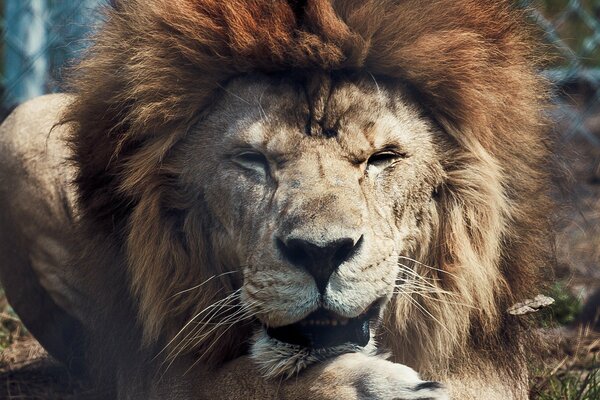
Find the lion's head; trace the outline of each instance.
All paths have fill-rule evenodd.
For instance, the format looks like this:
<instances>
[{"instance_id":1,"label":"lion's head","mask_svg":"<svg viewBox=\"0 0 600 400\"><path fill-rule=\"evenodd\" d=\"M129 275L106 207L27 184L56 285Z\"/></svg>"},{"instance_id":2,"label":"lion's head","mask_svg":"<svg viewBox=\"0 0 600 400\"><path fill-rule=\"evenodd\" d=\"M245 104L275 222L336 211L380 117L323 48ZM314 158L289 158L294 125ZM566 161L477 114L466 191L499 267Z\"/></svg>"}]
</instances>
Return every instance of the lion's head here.
<instances>
[{"instance_id":1,"label":"lion's head","mask_svg":"<svg viewBox=\"0 0 600 400\"><path fill-rule=\"evenodd\" d=\"M174 147L172 156L181 167L181 184L193 197L202 198L204 208L196 211L214 216L211 241L218 242L218 252L229 258L229 270L239 270L241 279L241 301L263 325L254 348L254 356L266 365L276 361L275 351L296 362L295 352L309 347L313 358L367 345L375 329L369 330L369 319L376 319L396 290L415 290L426 286L409 266L414 258L423 259L422 251L429 248L440 221L440 210L436 197L444 180L444 160L449 159L449 142L409 95L404 85L375 79L367 74L331 77L312 74L310 81L279 76L252 75L234 79L224 87L226 91L203 121L197 125Z\"/></svg>"},{"instance_id":2,"label":"lion's head","mask_svg":"<svg viewBox=\"0 0 600 400\"><path fill-rule=\"evenodd\" d=\"M250 351L269 376L293 373L312 362L344 351L376 351L375 340L403 362L425 371L441 369L477 348L494 349L514 343L514 335L499 332L510 321L502 312L511 302L526 295L547 253L544 245L546 181L540 170L546 155L542 122L543 86L534 69L518 13L506 2L455 1L278 1L131 0L108 12L107 23L86 60L82 63L74 86L79 96L64 119L76 123L72 142L79 168L78 185L84 222L121 251L146 346L158 343L170 357L193 352L201 360L218 361L240 354L251 334Z\"/></svg>"}]
</instances>

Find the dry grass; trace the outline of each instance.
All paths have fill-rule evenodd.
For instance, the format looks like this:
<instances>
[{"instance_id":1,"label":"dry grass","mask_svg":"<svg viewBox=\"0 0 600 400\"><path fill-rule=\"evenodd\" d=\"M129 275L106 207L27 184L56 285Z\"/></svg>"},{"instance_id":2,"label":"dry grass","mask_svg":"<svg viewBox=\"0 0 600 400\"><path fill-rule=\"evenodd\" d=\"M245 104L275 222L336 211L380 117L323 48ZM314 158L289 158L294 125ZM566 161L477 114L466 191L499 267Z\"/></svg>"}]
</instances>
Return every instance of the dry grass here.
<instances>
[{"instance_id":1,"label":"dry grass","mask_svg":"<svg viewBox=\"0 0 600 400\"><path fill-rule=\"evenodd\" d=\"M51 359L34 339L30 337L25 337L17 340L9 347L4 350L0 356L0 398L8 400L26 399L31 400L48 400L53 399L76 400L84 400L101 399L87 387L86 383L73 378L66 369Z\"/></svg>"},{"instance_id":2,"label":"dry grass","mask_svg":"<svg viewBox=\"0 0 600 400\"><path fill-rule=\"evenodd\" d=\"M531 400L600 400L600 333L585 328L573 329L560 328L549 334L559 340L554 353L549 354L544 368L532 379L531 392Z\"/></svg>"},{"instance_id":3,"label":"dry grass","mask_svg":"<svg viewBox=\"0 0 600 400\"><path fill-rule=\"evenodd\" d=\"M66 369L52 359L26 330L8 304L0 287L0 400L105 400L105 398L89 389L89 385L72 377Z\"/></svg>"},{"instance_id":4,"label":"dry grass","mask_svg":"<svg viewBox=\"0 0 600 400\"><path fill-rule=\"evenodd\" d=\"M17 316L9 305L4 295L2 288L0 286L0 353L3 354L3 351L12 344L12 343L20 338L29 336Z\"/></svg>"}]
</instances>

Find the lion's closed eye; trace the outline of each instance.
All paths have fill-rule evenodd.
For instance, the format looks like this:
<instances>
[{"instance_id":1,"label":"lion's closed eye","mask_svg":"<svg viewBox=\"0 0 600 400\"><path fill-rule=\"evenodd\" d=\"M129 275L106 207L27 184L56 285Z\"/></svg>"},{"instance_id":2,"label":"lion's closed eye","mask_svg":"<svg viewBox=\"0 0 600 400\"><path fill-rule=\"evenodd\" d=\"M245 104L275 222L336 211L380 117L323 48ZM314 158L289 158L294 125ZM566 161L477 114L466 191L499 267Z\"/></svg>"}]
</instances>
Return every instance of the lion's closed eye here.
<instances>
[{"instance_id":1,"label":"lion's closed eye","mask_svg":"<svg viewBox=\"0 0 600 400\"><path fill-rule=\"evenodd\" d=\"M266 175L269 170L269 163L265 155L257 151L253 150L245 150L236 154L232 157L232 161L236 164L244 169L260 173L262 175Z\"/></svg>"},{"instance_id":2,"label":"lion's closed eye","mask_svg":"<svg viewBox=\"0 0 600 400\"><path fill-rule=\"evenodd\" d=\"M374 153L367 161L367 172L371 174L377 174L384 170L388 168L407 157L406 153L403 153L393 149L387 149Z\"/></svg>"}]
</instances>

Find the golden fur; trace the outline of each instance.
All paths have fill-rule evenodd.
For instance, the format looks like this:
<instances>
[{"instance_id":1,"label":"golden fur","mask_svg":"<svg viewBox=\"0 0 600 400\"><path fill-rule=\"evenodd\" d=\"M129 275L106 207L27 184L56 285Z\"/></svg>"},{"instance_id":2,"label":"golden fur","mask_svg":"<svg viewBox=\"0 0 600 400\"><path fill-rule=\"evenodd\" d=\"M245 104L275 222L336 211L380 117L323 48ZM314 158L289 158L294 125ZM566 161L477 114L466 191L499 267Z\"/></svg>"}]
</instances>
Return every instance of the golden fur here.
<instances>
[{"instance_id":1,"label":"golden fur","mask_svg":"<svg viewBox=\"0 0 600 400\"><path fill-rule=\"evenodd\" d=\"M171 343L188 320L241 286L241 276L225 275L238 260L219 245L222 235L211 207L178 186L189 166L182 162L182 145L191 131L210 117L219 100L246 90L235 79L262 74L287 76L307 82L308 95L316 100L309 111L317 113L327 79L308 79L323 72L329 75L358 74L357 90L371 85L364 98L380 89L401 85L409 100L425 110L408 115L426 115L428 130L443 132L443 139L435 145L441 170L432 172L437 211L431 215L430 245L416 246L408 265L439 289L427 296L415 296L412 302L396 295L387 309L378 338L395 362L404 363L435 380L456 381L469 377L485 383L484 371L500 380L513 375L516 386L526 382L521 323L504 313L507 307L537 291L540 272L550 259L548 182L544 169L549 159L544 121L545 85L537 73L522 15L507 1L446 0L422 1L369 0L358 2L342 0L283 1L243 0L129 0L108 11L105 24L85 60L75 69L71 88L77 96L62 117L72 130L70 144L78 173L76 183L86 244L77 257L83 263L84 291L97 294L87 307L106 309L106 317L132 327L125 344L142 338L141 358ZM183 351L213 366L238 357L253 328L243 324L224 335L221 327ZM89 323L98 353L110 353L99 343L119 336L92 318ZM204 282L202 290L186 297L179 294Z\"/></svg>"}]
</instances>

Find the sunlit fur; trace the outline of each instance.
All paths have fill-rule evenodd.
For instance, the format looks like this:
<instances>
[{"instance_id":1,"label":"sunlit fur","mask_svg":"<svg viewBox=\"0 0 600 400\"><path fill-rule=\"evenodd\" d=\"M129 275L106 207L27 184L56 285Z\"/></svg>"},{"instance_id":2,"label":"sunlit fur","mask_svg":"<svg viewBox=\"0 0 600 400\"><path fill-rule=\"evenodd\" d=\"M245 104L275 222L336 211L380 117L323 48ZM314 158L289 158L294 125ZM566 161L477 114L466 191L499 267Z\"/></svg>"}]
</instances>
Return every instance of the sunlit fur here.
<instances>
[{"instance_id":1,"label":"sunlit fur","mask_svg":"<svg viewBox=\"0 0 600 400\"><path fill-rule=\"evenodd\" d=\"M180 146L210 115L216 102L234 102L239 94L228 85L234 78L276 73L293 78L325 72L359 75L372 94L381 80L398 84L423 111L413 113L443 137L435 152L440 156L439 182L431 182L436 206L425 241L417 243L396 268L415 271L428 282L429 292L414 293L401 286L387 309L378 339L382 348L390 349L395 361L402 362L435 379L452 380L499 370L498 376L514 374L521 385L526 379L520 324L503 312L508 306L536 291L540 269L546 265L549 257L547 178L544 172L548 154L544 128L545 85L537 75L522 14L509 1L449 0L363 0L315 0L303 2L244 0L128 0L108 12L107 21L86 59L75 70L72 87L77 97L63 117L75 130L70 140L79 172L76 180L83 219L92 244L82 258L98 260L103 248L114 260L87 264L98 291L109 299L131 295L131 307L136 313L144 346L162 348L194 317L242 285L242 275L223 275L206 283L200 290L177 294L244 262L238 258L219 222L232 216L226 203L215 203L187 187L182 190L180 176L195 162L201 171L204 162ZM223 333L222 326L185 350L214 365L236 356L254 328L250 322ZM104 271L120 271L126 279L106 278ZM99 342L114 334L99 326ZM104 288L102 282L111 282L114 287Z\"/></svg>"}]
</instances>

